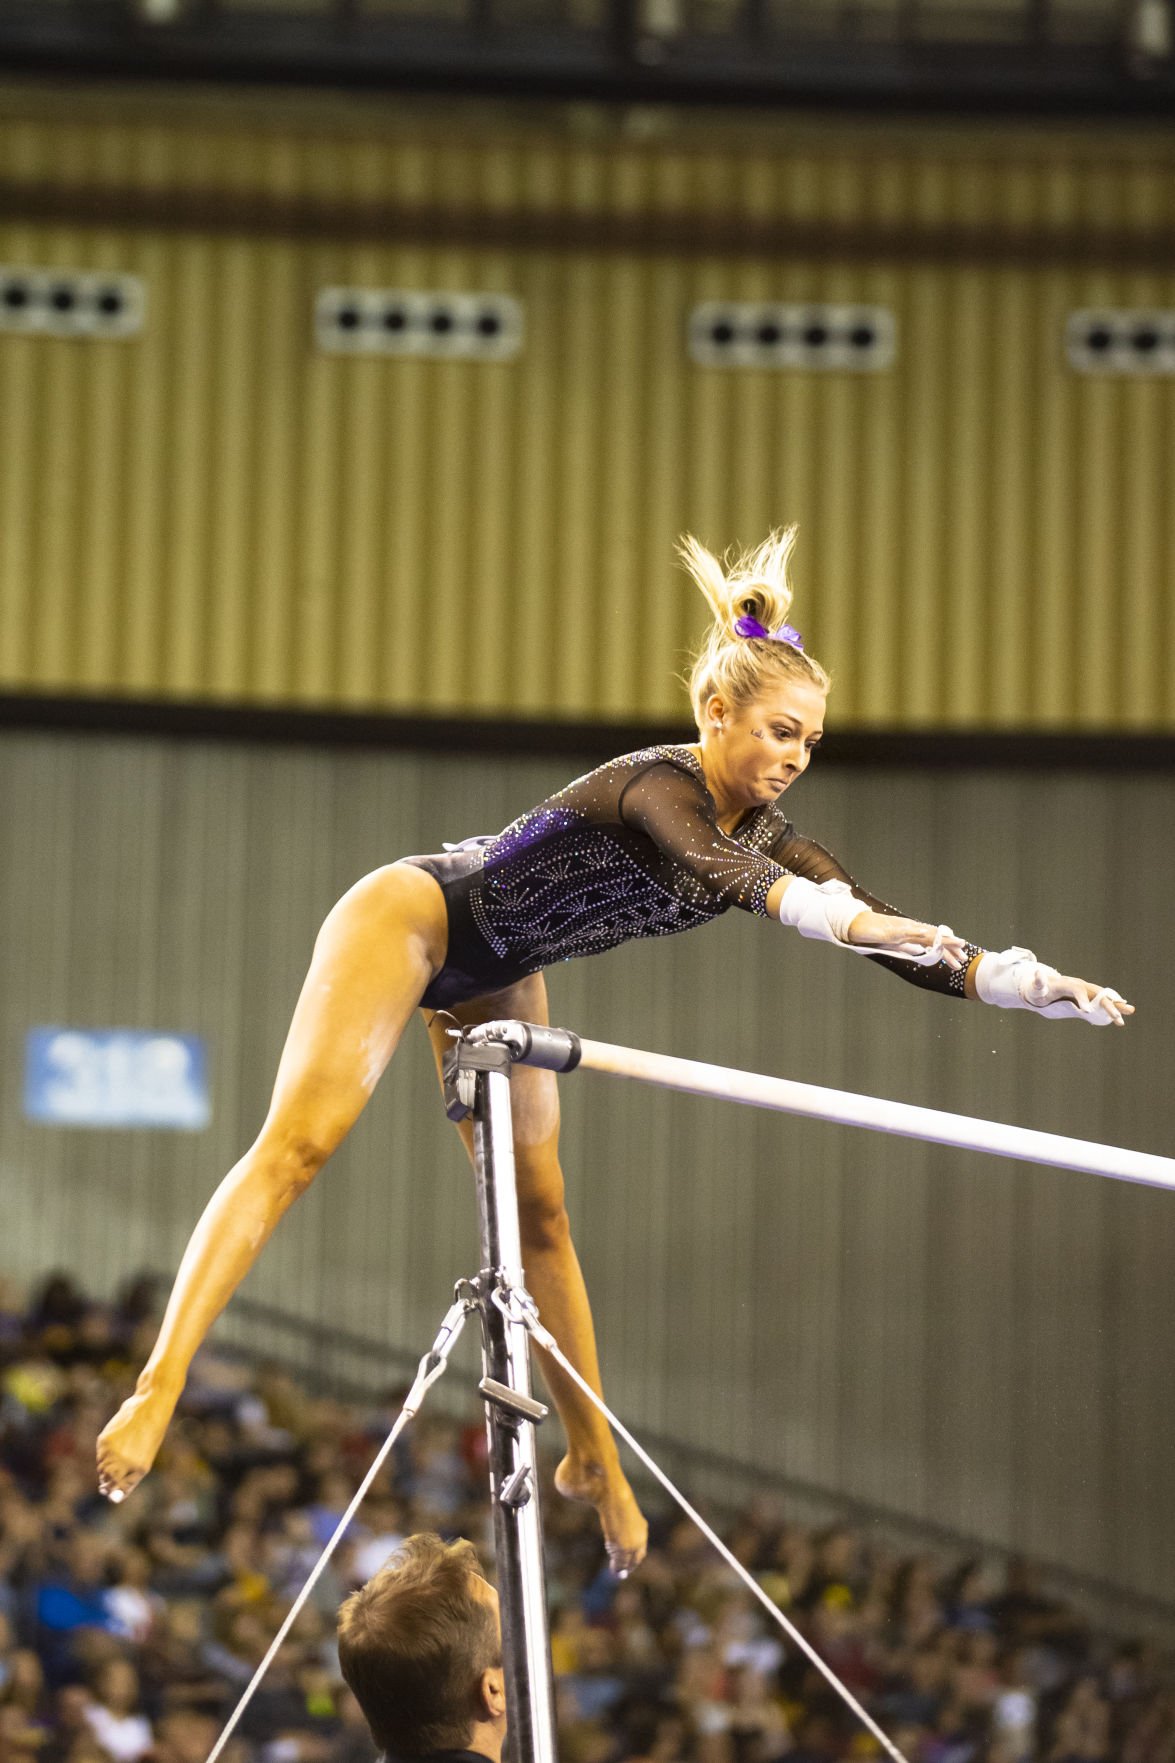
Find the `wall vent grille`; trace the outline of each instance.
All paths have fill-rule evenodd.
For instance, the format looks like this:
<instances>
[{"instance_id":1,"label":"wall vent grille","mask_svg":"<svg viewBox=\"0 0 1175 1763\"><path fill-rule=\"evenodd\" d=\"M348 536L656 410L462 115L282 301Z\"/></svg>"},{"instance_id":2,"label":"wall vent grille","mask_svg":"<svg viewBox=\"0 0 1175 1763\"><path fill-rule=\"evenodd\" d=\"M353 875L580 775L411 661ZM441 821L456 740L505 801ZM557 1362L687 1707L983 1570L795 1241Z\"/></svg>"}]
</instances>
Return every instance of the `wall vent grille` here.
<instances>
[{"instance_id":1,"label":"wall vent grille","mask_svg":"<svg viewBox=\"0 0 1175 1763\"><path fill-rule=\"evenodd\" d=\"M315 332L319 347L331 353L388 355L449 359L506 360L519 354L523 338L523 309L521 303L507 294L330 287L320 290L315 308Z\"/></svg>"},{"instance_id":2,"label":"wall vent grille","mask_svg":"<svg viewBox=\"0 0 1175 1763\"><path fill-rule=\"evenodd\" d=\"M1066 355L1071 366L1079 373L1138 376L1175 375L1175 309L1086 309L1071 313L1066 326Z\"/></svg>"},{"instance_id":3,"label":"wall vent grille","mask_svg":"<svg viewBox=\"0 0 1175 1763\"><path fill-rule=\"evenodd\" d=\"M141 331L146 309L146 287L140 278L124 274L22 266L0 265L0 332L60 337L127 338Z\"/></svg>"},{"instance_id":4,"label":"wall vent grille","mask_svg":"<svg viewBox=\"0 0 1175 1763\"><path fill-rule=\"evenodd\" d=\"M896 321L893 312L883 307L852 304L775 304L710 301L692 308L689 323L689 354L699 365L738 368L878 372L892 367L896 356Z\"/></svg>"}]
</instances>

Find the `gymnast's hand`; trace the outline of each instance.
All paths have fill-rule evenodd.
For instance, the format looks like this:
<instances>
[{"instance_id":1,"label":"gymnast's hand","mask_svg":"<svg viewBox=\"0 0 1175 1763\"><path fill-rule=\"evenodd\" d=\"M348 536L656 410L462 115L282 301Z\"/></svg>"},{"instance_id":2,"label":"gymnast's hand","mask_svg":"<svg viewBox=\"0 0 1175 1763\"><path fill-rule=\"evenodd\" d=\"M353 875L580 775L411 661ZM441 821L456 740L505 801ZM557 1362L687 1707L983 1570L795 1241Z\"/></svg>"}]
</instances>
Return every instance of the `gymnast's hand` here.
<instances>
[{"instance_id":1,"label":"gymnast's hand","mask_svg":"<svg viewBox=\"0 0 1175 1763\"><path fill-rule=\"evenodd\" d=\"M1092 1026L1125 1026L1125 1017L1134 1013L1134 1008L1111 987L1095 985L1075 977L1061 974L1054 968L1038 961L1033 951L1015 945L1003 951L984 951L973 971L974 994L984 1003L1012 1009L1026 1009L1051 1019L1078 1019Z\"/></svg>"},{"instance_id":2,"label":"gymnast's hand","mask_svg":"<svg viewBox=\"0 0 1175 1763\"><path fill-rule=\"evenodd\" d=\"M1048 1015L1081 1017L1095 1025L1125 1026L1125 1017L1134 1013L1136 1009L1111 988L1097 985L1072 976L1063 975L1038 962L1021 984L1021 994L1027 1006Z\"/></svg>"},{"instance_id":3,"label":"gymnast's hand","mask_svg":"<svg viewBox=\"0 0 1175 1763\"><path fill-rule=\"evenodd\" d=\"M898 916L866 910L855 915L849 927L849 943L854 946L911 960L920 965L930 965L942 960L951 969L960 970L968 960L965 942L947 926L933 925Z\"/></svg>"}]
</instances>

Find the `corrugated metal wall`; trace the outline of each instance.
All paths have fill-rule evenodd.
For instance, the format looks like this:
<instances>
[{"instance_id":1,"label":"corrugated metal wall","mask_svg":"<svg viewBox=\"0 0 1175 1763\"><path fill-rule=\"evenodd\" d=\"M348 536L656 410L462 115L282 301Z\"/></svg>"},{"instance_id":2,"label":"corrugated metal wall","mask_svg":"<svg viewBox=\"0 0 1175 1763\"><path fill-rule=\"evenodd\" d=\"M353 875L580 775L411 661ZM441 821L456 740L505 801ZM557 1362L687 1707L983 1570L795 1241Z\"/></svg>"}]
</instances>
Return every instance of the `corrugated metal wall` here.
<instances>
[{"instance_id":1,"label":"corrugated metal wall","mask_svg":"<svg viewBox=\"0 0 1175 1763\"><path fill-rule=\"evenodd\" d=\"M1078 1567L1163 1598L1175 1572L1175 1420L1169 1347L1175 1327L1175 1206L1170 1195L681 1098L587 1075L563 1080L570 1201L596 1307L610 1392L631 1422ZM0 1113L1 1270L33 1278L64 1261L100 1289L145 1264L172 1269L205 1197L257 1129L315 928L332 901L358 874L398 854L500 824L574 769L572 763L293 752L143 740L6 733L0 740L0 816L10 829L0 886L5 943ZM550 976L553 1015L590 1035L1167 1152L1175 1118L1165 1033L1170 987L1152 952L1175 865L1175 817L1169 779L839 772L806 778L793 812L883 894L997 945L1020 939L1068 969L1117 983L1140 1007L1128 1031L1099 1033L930 997L869 966L735 913L703 932L569 965ZM443 1119L422 1032L412 1032L353 1137L275 1236L245 1292L419 1352L476 1250L472 1194L459 1145ZM21 1122L23 1035L34 1024L153 1027L205 1034L211 1042L214 1120L202 1134L65 1131Z\"/></svg>"},{"instance_id":2,"label":"corrugated metal wall","mask_svg":"<svg viewBox=\"0 0 1175 1763\"><path fill-rule=\"evenodd\" d=\"M139 340L82 342L0 336L0 688L509 715L639 718L681 713L675 678L701 606L670 561L674 535L690 526L718 546L799 519L797 619L837 677L836 715L843 724L1170 728L1175 722L1173 513L1163 467L1175 454L1175 379L1077 378L1062 358L1063 319L1079 305L1175 306L1174 167L1169 139L1040 137L997 148L994 137L780 131L757 146L680 126L657 145L616 144L484 121L460 137L356 109L349 126L233 113L74 120L11 95L0 103L0 261L131 270L148 282L148 326ZM513 364L343 358L316 352L310 322L314 291L325 284L501 290L525 301L526 348ZM709 298L881 302L898 313L899 362L883 375L724 370L690 365L684 347L688 308Z\"/></svg>"}]
</instances>

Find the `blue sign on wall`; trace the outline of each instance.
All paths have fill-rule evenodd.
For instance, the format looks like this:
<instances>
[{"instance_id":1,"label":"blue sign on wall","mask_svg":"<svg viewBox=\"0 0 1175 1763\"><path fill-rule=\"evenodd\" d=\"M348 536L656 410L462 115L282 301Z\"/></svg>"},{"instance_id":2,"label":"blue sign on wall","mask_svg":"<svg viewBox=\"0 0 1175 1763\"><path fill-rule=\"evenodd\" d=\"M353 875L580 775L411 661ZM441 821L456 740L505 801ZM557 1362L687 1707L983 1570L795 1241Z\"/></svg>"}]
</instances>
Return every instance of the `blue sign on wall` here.
<instances>
[{"instance_id":1,"label":"blue sign on wall","mask_svg":"<svg viewBox=\"0 0 1175 1763\"><path fill-rule=\"evenodd\" d=\"M29 1031L26 1048L25 1111L31 1119L51 1124L84 1127L142 1127L197 1130L207 1125L210 1115L204 1042L197 1037L131 1030L88 1030L46 1028Z\"/></svg>"}]
</instances>

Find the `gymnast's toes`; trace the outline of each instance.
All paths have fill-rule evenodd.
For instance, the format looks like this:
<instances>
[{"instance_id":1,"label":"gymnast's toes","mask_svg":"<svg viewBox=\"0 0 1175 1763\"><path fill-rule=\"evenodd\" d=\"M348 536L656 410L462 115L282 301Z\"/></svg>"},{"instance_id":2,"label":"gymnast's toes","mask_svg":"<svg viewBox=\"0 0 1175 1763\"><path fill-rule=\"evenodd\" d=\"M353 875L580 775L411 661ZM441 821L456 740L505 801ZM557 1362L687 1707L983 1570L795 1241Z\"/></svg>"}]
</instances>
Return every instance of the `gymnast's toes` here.
<instances>
[{"instance_id":1,"label":"gymnast's toes","mask_svg":"<svg viewBox=\"0 0 1175 1763\"><path fill-rule=\"evenodd\" d=\"M125 1499L137 1486L152 1465L170 1417L171 1406L137 1393L123 1403L99 1437L97 1443L97 1466L99 1491L115 1504Z\"/></svg>"},{"instance_id":2,"label":"gymnast's toes","mask_svg":"<svg viewBox=\"0 0 1175 1763\"><path fill-rule=\"evenodd\" d=\"M131 1463L118 1451L111 1449L105 1433L98 1440L97 1467L99 1492L112 1503L120 1503L133 1491L146 1472L145 1467Z\"/></svg>"},{"instance_id":3,"label":"gymnast's toes","mask_svg":"<svg viewBox=\"0 0 1175 1763\"><path fill-rule=\"evenodd\" d=\"M617 1579L626 1579L643 1560L647 1548L643 1546L639 1549L625 1549L611 1543L606 1543L606 1552L610 1570Z\"/></svg>"},{"instance_id":4,"label":"gymnast's toes","mask_svg":"<svg viewBox=\"0 0 1175 1763\"><path fill-rule=\"evenodd\" d=\"M625 1578L637 1568L646 1557L648 1541L648 1526L626 1484L627 1499L621 1501L615 1509L600 1512L604 1533L606 1551L610 1569L619 1578Z\"/></svg>"}]
</instances>

